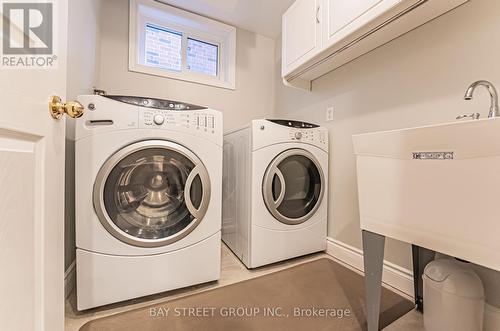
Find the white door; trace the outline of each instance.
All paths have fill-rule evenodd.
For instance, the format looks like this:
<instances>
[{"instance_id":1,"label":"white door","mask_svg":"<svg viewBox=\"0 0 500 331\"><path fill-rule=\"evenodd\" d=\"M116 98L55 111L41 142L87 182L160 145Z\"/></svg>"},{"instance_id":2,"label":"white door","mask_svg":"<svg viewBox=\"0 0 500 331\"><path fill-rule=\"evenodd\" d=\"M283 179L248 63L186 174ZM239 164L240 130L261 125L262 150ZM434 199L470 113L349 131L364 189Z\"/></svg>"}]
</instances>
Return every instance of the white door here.
<instances>
[{"instance_id":1,"label":"white door","mask_svg":"<svg viewBox=\"0 0 500 331\"><path fill-rule=\"evenodd\" d=\"M283 44L282 63L282 73L284 77L291 71L295 69L316 54L319 50L321 46L321 0L296 0L283 16L282 21L282 40Z\"/></svg>"},{"instance_id":2,"label":"white door","mask_svg":"<svg viewBox=\"0 0 500 331\"><path fill-rule=\"evenodd\" d=\"M14 4L12 8L4 4L15 2L5 0L0 3L4 22L11 35L3 33L2 58L0 73L0 295L0 330L29 331L35 330L58 331L64 329L64 168L65 122L64 117L59 120L52 118L48 110L48 101L51 94L65 98L66 82L67 0L58 0L47 6L43 1ZM38 48L50 50L52 43L52 51L46 54L36 53ZM10 61L7 67L5 57Z\"/></svg>"}]
</instances>

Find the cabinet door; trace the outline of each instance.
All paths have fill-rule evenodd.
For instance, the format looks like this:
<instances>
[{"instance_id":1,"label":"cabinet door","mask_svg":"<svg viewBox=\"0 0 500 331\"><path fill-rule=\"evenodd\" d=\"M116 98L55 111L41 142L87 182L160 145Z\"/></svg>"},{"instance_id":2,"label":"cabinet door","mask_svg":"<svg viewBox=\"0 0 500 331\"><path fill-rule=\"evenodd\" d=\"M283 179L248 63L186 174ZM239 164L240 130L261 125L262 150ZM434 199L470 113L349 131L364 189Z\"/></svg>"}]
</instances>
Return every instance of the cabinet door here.
<instances>
[{"instance_id":1,"label":"cabinet door","mask_svg":"<svg viewBox=\"0 0 500 331\"><path fill-rule=\"evenodd\" d=\"M398 2L398 0L325 0L325 9L327 13L327 19L324 25L324 33L325 43L330 44L339 40L343 37L353 32L358 28L366 24L376 16L379 8L384 10Z\"/></svg>"},{"instance_id":2,"label":"cabinet door","mask_svg":"<svg viewBox=\"0 0 500 331\"><path fill-rule=\"evenodd\" d=\"M296 0L294 4L290 7L284 15L282 21L282 30L283 54L282 73L285 75L305 61L311 58L321 47L321 12L320 4L322 0Z\"/></svg>"}]
</instances>

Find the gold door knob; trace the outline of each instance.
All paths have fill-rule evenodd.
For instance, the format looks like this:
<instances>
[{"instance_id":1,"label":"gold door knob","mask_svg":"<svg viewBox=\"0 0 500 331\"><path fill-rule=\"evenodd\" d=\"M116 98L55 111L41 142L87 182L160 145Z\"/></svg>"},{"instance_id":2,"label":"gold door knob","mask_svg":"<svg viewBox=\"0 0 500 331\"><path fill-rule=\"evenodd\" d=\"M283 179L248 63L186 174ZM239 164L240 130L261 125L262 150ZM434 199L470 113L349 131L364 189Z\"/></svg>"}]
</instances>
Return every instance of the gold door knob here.
<instances>
[{"instance_id":1,"label":"gold door knob","mask_svg":"<svg viewBox=\"0 0 500 331\"><path fill-rule=\"evenodd\" d=\"M82 116L84 112L84 108L79 102L75 101L71 101L63 103L60 97L56 96L51 96L49 103L49 111L52 117L56 119L60 119L64 113L65 113L72 118L78 118Z\"/></svg>"}]
</instances>

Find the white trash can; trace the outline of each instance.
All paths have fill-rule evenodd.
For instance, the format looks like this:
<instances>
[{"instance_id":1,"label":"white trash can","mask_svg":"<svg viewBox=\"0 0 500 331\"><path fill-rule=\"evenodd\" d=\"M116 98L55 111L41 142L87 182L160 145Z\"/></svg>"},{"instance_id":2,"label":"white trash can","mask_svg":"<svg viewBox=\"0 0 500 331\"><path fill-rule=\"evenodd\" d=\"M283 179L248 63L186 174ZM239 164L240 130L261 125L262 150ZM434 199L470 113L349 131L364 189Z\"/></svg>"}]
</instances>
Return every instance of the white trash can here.
<instances>
[{"instance_id":1,"label":"white trash can","mask_svg":"<svg viewBox=\"0 0 500 331\"><path fill-rule=\"evenodd\" d=\"M427 331L442 331L446 330L461 331L482 331L485 300L483 284L477 274L466 263L458 261L454 259L442 259L433 261L426 266L423 276L424 316L424 326Z\"/></svg>"}]
</instances>

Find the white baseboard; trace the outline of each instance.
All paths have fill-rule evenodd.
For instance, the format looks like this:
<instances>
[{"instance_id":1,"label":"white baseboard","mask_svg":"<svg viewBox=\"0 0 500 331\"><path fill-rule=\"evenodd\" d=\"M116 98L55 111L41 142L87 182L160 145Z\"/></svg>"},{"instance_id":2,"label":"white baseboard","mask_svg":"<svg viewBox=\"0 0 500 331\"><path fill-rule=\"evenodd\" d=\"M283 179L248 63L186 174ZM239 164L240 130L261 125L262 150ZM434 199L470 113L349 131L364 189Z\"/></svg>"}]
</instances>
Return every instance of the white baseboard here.
<instances>
[{"instance_id":1,"label":"white baseboard","mask_svg":"<svg viewBox=\"0 0 500 331\"><path fill-rule=\"evenodd\" d=\"M76 285L76 261L74 260L70 265L65 272L64 278L65 294L65 298L67 298Z\"/></svg>"},{"instance_id":2,"label":"white baseboard","mask_svg":"<svg viewBox=\"0 0 500 331\"><path fill-rule=\"evenodd\" d=\"M414 290L413 273L412 271L401 267L390 262L384 260L383 269L383 276L382 280L385 286L392 288L412 299L414 298ZM327 238L327 249L326 253L346 265L362 273L364 272L363 256L363 252L359 249L346 244L332 238Z\"/></svg>"}]
</instances>

